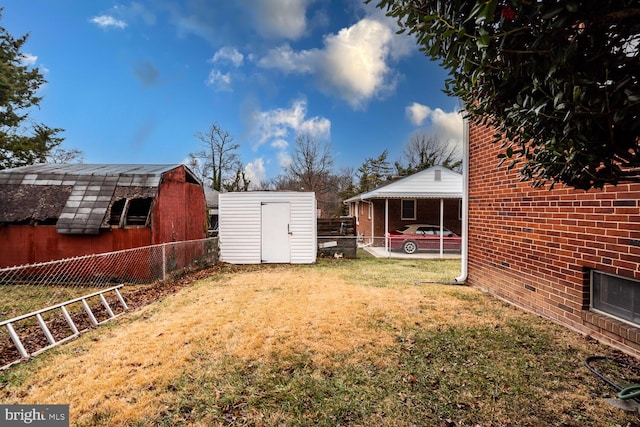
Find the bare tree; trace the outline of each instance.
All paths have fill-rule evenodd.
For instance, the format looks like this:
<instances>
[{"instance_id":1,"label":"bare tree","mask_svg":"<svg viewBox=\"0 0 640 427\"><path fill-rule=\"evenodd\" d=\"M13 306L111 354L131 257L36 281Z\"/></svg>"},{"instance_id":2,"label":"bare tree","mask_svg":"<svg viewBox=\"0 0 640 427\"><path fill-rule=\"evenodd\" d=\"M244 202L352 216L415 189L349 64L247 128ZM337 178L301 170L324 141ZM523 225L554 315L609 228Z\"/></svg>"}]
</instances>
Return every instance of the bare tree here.
<instances>
[{"instance_id":1,"label":"bare tree","mask_svg":"<svg viewBox=\"0 0 640 427\"><path fill-rule=\"evenodd\" d=\"M49 151L46 157L46 163L82 163L84 159L84 154L81 150L77 149L67 149L57 146Z\"/></svg>"},{"instance_id":2,"label":"bare tree","mask_svg":"<svg viewBox=\"0 0 640 427\"><path fill-rule=\"evenodd\" d=\"M415 133L404 148L404 159L406 166L400 163L396 163L396 168L399 175L404 175L414 173L433 166L440 165L455 170L459 170L461 166L461 154L451 143L451 141L444 141L433 136L429 136L423 133Z\"/></svg>"},{"instance_id":3,"label":"bare tree","mask_svg":"<svg viewBox=\"0 0 640 427\"><path fill-rule=\"evenodd\" d=\"M299 134L296 139L296 145L292 155L291 163L286 169L284 175L278 178L276 182L279 189L284 189L302 191L315 191L318 206L323 216L334 215L337 211L337 201L335 196L339 190L338 186L339 180L333 172L333 161L329 143L324 143L311 135L307 134Z\"/></svg>"},{"instance_id":4,"label":"bare tree","mask_svg":"<svg viewBox=\"0 0 640 427\"><path fill-rule=\"evenodd\" d=\"M327 177L331 174L333 166L333 160L330 151L330 144L322 142L316 138L308 134L299 134L296 139L296 146L292 155L292 160L286 171L289 176L296 179L299 182L300 190L309 191L313 191L318 194L322 194L326 192L328 187Z\"/></svg>"},{"instance_id":5,"label":"bare tree","mask_svg":"<svg viewBox=\"0 0 640 427\"><path fill-rule=\"evenodd\" d=\"M299 181L297 179L293 178L286 173L282 173L270 179L264 189L268 190L283 191L297 191L301 190Z\"/></svg>"},{"instance_id":6,"label":"bare tree","mask_svg":"<svg viewBox=\"0 0 640 427\"><path fill-rule=\"evenodd\" d=\"M210 187L218 191L223 190L223 180L228 172L234 172L241 169L241 166L238 155L235 151L239 148L239 144L233 144L233 138L230 133L222 128L218 123L214 122L210 127L206 133L199 132L194 135L202 142L203 150L190 154L191 159L190 165L197 164L196 160L202 160L202 164L193 172L201 172L205 181L210 182Z\"/></svg>"},{"instance_id":7,"label":"bare tree","mask_svg":"<svg viewBox=\"0 0 640 427\"><path fill-rule=\"evenodd\" d=\"M208 172L206 171L204 163L202 159L197 157L195 153L189 153L189 159L187 165L192 172L205 184L210 187L210 182L209 184L210 179L208 176Z\"/></svg>"}]
</instances>

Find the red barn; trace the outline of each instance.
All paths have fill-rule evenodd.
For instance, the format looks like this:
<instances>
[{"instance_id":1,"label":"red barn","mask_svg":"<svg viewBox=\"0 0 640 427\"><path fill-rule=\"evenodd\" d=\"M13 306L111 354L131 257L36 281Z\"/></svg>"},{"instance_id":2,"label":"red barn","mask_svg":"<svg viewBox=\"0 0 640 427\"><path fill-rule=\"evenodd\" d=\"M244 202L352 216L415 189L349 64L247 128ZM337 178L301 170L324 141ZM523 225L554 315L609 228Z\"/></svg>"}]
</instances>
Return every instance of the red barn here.
<instances>
[{"instance_id":1,"label":"red barn","mask_svg":"<svg viewBox=\"0 0 640 427\"><path fill-rule=\"evenodd\" d=\"M202 184L185 165L40 164L0 171L0 267L27 264L84 255L108 252L156 244L206 238L208 223L206 203Z\"/></svg>"},{"instance_id":2,"label":"red barn","mask_svg":"<svg viewBox=\"0 0 640 427\"><path fill-rule=\"evenodd\" d=\"M634 355L640 356L640 183L629 183L606 187L602 190L581 191L558 185L554 188L534 188L527 182L520 182L519 171L497 166L500 144L492 144L494 128L470 124L468 136L469 149L468 200L468 284L488 291L506 300Z\"/></svg>"}]
</instances>

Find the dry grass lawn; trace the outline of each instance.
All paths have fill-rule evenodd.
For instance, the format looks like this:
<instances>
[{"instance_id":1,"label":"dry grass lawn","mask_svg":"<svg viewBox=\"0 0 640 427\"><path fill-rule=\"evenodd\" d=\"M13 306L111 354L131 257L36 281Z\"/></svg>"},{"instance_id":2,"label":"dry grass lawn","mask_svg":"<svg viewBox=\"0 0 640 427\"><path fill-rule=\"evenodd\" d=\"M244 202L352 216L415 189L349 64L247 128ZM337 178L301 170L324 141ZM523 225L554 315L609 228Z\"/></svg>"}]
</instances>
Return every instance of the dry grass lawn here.
<instances>
[{"instance_id":1,"label":"dry grass lawn","mask_svg":"<svg viewBox=\"0 0 640 427\"><path fill-rule=\"evenodd\" d=\"M322 261L313 266L265 266L233 268L184 289L1 374L3 403L70 403L72 425L144 426L165 425L425 425L576 425L614 426L637 425L638 418L606 405L601 398L613 394L581 365L588 354L612 354L611 350L535 316L522 312L466 286L414 285L416 280L450 280L459 270L457 261Z\"/></svg>"}]
</instances>

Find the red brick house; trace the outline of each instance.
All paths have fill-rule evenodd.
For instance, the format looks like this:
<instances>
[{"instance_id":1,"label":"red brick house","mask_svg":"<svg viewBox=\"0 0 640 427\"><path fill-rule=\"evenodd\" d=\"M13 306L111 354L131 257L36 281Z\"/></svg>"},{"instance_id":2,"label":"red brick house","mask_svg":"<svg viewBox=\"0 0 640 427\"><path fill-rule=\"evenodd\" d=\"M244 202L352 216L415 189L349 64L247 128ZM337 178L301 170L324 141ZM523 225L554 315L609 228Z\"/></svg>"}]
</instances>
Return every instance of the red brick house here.
<instances>
[{"instance_id":1,"label":"red brick house","mask_svg":"<svg viewBox=\"0 0 640 427\"><path fill-rule=\"evenodd\" d=\"M205 198L202 184L185 165L139 165L41 164L0 171L0 267L27 264L77 256L114 251L162 243L205 238L208 224Z\"/></svg>"},{"instance_id":2,"label":"red brick house","mask_svg":"<svg viewBox=\"0 0 640 427\"><path fill-rule=\"evenodd\" d=\"M385 246L384 236L389 232L409 224L429 224L438 225L442 222L443 226L457 234L461 232L462 175L442 166L434 166L368 192L357 195L344 201L349 207L349 215L356 218L356 231L364 242L379 246Z\"/></svg>"},{"instance_id":3,"label":"red brick house","mask_svg":"<svg viewBox=\"0 0 640 427\"><path fill-rule=\"evenodd\" d=\"M468 259L463 271L469 285L484 289L497 296L632 354L640 357L640 184L623 184L598 190L582 191L560 186L553 188L532 188L529 182L521 182L516 168L512 170L497 166L500 144L491 144L495 131L487 127L470 124L468 131L468 220Z\"/></svg>"}]
</instances>

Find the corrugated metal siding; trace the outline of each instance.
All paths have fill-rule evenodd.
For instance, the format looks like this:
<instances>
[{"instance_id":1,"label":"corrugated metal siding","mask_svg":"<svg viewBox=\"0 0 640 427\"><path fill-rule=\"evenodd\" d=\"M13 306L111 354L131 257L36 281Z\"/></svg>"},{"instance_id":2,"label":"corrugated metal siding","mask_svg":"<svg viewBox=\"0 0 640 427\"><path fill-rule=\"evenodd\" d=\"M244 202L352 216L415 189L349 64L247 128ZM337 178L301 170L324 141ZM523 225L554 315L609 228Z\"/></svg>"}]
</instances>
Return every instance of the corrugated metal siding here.
<instances>
[{"instance_id":1,"label":"corrugated metal siding","mask_svg":"<svg viewBox=\"0 0 640 427\"><path fill-rule=\"evenodd\" d=\"M241 192L239 193L221 193L219 199L219 234L220 256L221 261L236 264L252 264L261 263L261 203L278 202L290 202L291 229L292 234L290 242L291 258L291 263L313 263L316 259L316 204L315 193L305 192Z\"/></svg>"}]
</instances>

